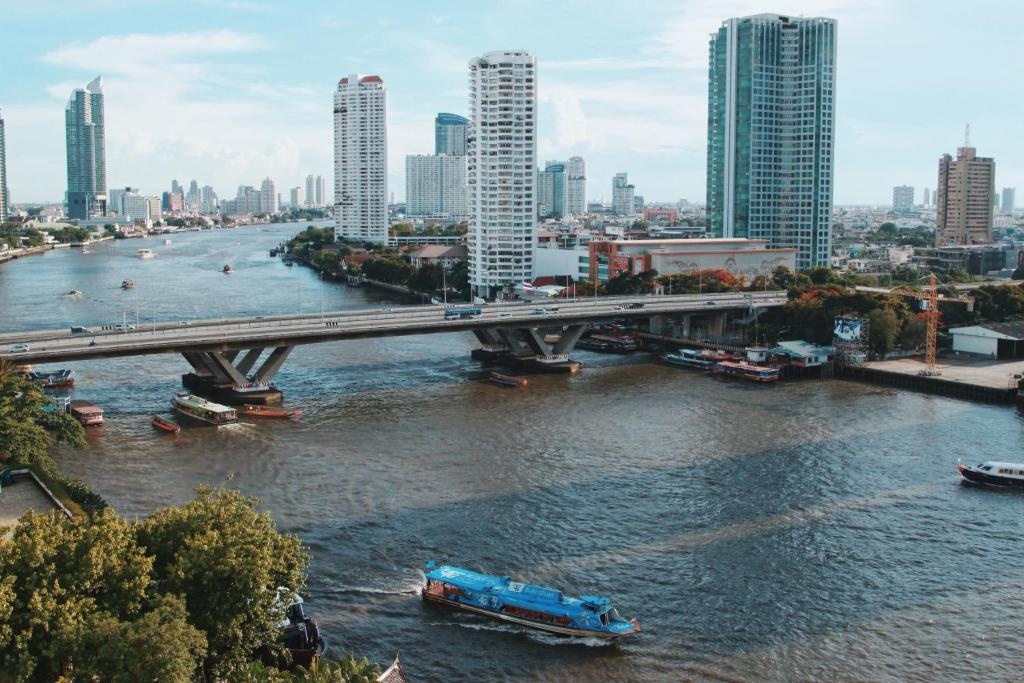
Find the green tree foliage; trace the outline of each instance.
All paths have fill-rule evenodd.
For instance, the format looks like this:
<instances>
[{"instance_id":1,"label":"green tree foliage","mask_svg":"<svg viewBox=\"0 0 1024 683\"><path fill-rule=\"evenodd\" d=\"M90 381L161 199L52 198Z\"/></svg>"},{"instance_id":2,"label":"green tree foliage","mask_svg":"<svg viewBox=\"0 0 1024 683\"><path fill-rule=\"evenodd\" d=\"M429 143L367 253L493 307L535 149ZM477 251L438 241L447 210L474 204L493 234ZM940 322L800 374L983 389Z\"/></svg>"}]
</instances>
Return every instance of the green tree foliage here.
<instances>
[{"instance_id":1,"label":"green tree foliage","mask_svg":"<svg viewBox=\"0 0 1024 683\"><path fill-rule=\"evenodd\" d=\"M333 243L335 240L333 228L321 228L310 226L293 237L287 244L288 252L304 259L308 259L321 250L325 245Z\"/></svg>"},{"instance_id":2,"label":"green tree foliage","mask_svg":"<svg viewBox=\"0 0 1024 683\"><path fill-rule=\"evenodd\" d=\"M105 502L82 482L62 474L50 454L54 442L64 442L74 447L86 446L83 426L68 415L58 416L55 421L48 419L44 409L46 399L39 385L27 380L8 363L0 361L0 468L18 469L27 468L32 470L54 489L58 496L66 495L87 511L96 511L105 507ZM54 430L49 434L41 423L51 424Z\"/></svg>"},{"instance_id":3,"label":"green tree foliage","mask_svg":"<svg viewBox=\"0 0 1024 683\"><path fill-rule=\"evenodd\" d=\"M297 537L278 533L268 513L255 511L256 500L231 491L215 491L200 487L196 499L183 506L160 510L139 524L140 541L154 557L153 574L162 591L183 597L191 623L205 634L209 648L203 667L207 679L224 676L248 660L256 648L275 639L275 625L283 616L284 607L277 598L278 586L300 591L308 558Z\"/></svg>"},{"instance_id":4,"label":"green tree foliage","mask_svg":"<svg viewBox=\"0 0 1024 683\"><path fill-rule=\"evenodd\" d=\"M608 281L606 288L607 294L612 295L646 294L654 292L658 275L657 271L653 269L636 274L626 271Z\"/></svg>"},{"instance_id":5,"label":"green tree foliage","mask_svg":"<svg viewBox=\"0 0 1024 683\"><path fill-rule=\"evenodd\" d=\"M13 672L17 680L55 680L82 650L80 638L99 621L133 620L142 614L147 599L152 561L137 544L132 525L107 510L91 518L79 517L70 521L53 514L39 515L29 512L15 529L13 539L0 542L0 574L14 591L14 607L7 622L13 636L0 644L0 659L4 670Z\"/></svg>"},{"instance_id":6,"label":"green tree foliage","mask_svg":"<svg viewBox=\"0 0 1024 683\"><path fill-rule=\"evenodd\" d=\"M915 350L920 348L925 344L927 335L927 322L924 317L925 314L918 314L918 316L907 319L904 323L899 335L899 344L902 349L907 350Z\"/></svg>"},{"instance_id":7,"label":"green tree foliage","mask_svg":"<svg viewBox=\"0 0 1024 683\"><path fill-rule=\"evenodd\" d=\"M893 350L896 337L900 332L900 321L896 314L890 307L873 309L867 316L870 324L869 345L872 351L878 355L883 355Z\"/></svg>"},{"instance_id":8,"label":"green tree foliage","mask_svg":"<svg viewBox=\"0 0 1024 683\"><path fill-rule=\"evenodd\" d=\"M1024 266L1018 266L1013 272L1011 277L1015 280L1020 280L1024 279Z\"/></svg>"}]
</instances>

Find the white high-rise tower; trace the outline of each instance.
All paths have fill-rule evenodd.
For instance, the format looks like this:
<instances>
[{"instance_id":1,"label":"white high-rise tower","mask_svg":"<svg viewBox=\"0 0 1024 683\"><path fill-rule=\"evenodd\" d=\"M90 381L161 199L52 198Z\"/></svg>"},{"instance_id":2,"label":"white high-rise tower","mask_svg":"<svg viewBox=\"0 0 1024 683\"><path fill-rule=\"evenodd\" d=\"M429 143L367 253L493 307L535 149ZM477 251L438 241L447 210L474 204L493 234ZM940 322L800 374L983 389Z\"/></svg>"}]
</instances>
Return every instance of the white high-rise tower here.
<instances>
[{"instance_id":1,"label":"white high-rise tower","mask_svg":"<svg viewBox=\"0 0 1024 683\"><path fill-rule=\"evenodd\" d=\"M340 80L334 97L335 179L335 237L382 243L388 239L386 137L386 92L381 78L374 75L361 77L354 74Z\"/></svg>"},{"instance_id":2,"label":"white high-rise tower","mask_svg":"<svg viewBox=\"0 0 1024 683\"><path fill-rule=\"evenodd\" d=\"M492 51L469 62L469 95L470 125L467 142L470 213L469 244L470 283L476 296L492 297L500 290L532 278L532 261L536 238L536 59L523 50Z\"/></svg>"}]
</instances>

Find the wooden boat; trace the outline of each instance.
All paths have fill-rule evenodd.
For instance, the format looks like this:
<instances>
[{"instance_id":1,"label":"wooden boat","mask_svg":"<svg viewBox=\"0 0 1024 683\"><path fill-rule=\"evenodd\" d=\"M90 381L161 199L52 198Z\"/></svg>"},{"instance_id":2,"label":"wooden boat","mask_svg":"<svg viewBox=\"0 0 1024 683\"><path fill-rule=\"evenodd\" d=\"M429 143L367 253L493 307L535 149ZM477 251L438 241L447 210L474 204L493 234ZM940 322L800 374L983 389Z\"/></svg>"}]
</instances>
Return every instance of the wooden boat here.
<instances>
[{"instance_id":1,"label":"wooden boat","mask_svg":"<svg viewBox=\"0 0 1024 683\"><path fill-rule=\"evenodd\" d=\"M559 590L511 581L511 577L489 575L458 567L446 565L437 566L432 560L426 564L426 584L422 590L423 600L461 609L500 620L567 636L614 638L635 634L640 630L639 620L622 618L608 598L592 596L568 597Z\"/></svg>"},{"instance_id":2,"label":"wooden boat","mask_svg":"<svg viewBox=\"0 0 1024 683\"><path fill-rule=\"evenodd\" d=\"M529 383L527 379L503 374L495 372L491 372L488 377L488 380L496 384L507 386L525 386Z\"/></svg>"},{"instance_id":3,"label":"wooden boat","mask_svg":"<svg viewBox=\"0 0 1024 683\"><path fill-rule=\"evenodd\" d=\"M668 364L678 366L706 370L711 370L715 367L716 363L701 356L700 353L692 349L682 349L677 353L664 353L659 356L660 360Z\"/></svg>"},{"instance_id":4,"label":"wooden boat","mask_svg":"<svg viewBox=\"0 0 1024 683\"><path fill-rule=\"evenodd\" d=\"M90 426L101 425L103 422L103 409L86 400L77 399L69 402L69 411L71 415L85 426Z\"/></svg>"},{"instance_id":5,"label":"wooden boat","mask_svg":"<svg viewBox=\"0 0 1024 683\"><path fill-rule=\"evenodd\" d=\"M294 418L301 415L301 410L297 408L273 408L266 406L246 404L238 407L238 412L243 415L252 417L282 419Z\"/></svg>"},{"instance_id":6,"label":"wooden boat","mask_svg":"<svg viewBox=\"0 0 1024 683\"><path fill-rule=\"evenodd\" d=\"M1003 487L1024 487L1024 464L996 461L987 461L974 466L964 465L958 459L957 464L958 471L965 480L973 483Z\"/></svg>"},{"instance_id":7,"label":"wooden boat","mask_svg":"<svg viewBox=\"0 0 1024 683\"><path fill-rule=\"evenodd\" d=\"M760 382L775 382L779 380L779 369L763 366L753 364L742 361L722 361L717 364L713 370L717 373L737 377L751 381Z\"/></svg>"},{"instance_id":8,"label":"wooden boat","mask_svg":"<svg viewBox=\"0 0 1024 683\"><path fill-rule=\"evenodd\" d=\"M177 434L181 429L180 425L177 424L158 415L154 415L152 421L152 425L156 428L166 432Z\"/></svg>"},{"instance_id":9,"label":"wooden boat","mask_svg":"<svg viewBox=\"0 0 1024 683\"><path fill-rule=\"evenodd\" d=\"M59 389L70 388L75 385L75 373L73 370L66 369L50 372L42 372L28 371L27 378L42 385L44 389Z\"/></svg>"}]
</instances>

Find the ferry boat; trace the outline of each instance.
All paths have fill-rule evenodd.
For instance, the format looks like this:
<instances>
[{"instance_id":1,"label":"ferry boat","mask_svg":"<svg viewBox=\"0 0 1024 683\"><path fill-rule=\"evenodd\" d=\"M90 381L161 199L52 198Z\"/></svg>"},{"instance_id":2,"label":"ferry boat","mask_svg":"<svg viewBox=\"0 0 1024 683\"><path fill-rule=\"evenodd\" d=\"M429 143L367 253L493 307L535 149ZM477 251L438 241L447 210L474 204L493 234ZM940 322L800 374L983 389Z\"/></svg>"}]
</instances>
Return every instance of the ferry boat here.
<instances>
[{"instance_id":1,"label":"ferry boat","mask_svg":"<svg viewBox=\"0 0 1024 683\"><path fill-rule=\"evenodd\" d=\"M779 369L764 366L756 365L742 361L723 361L716 364L714 369L716 373L737 377L751 381L760 382L774 382L779 380Z\"/></svg>"},{"instance_id":2,"label":"ferry boat","mask_svg":"<svg viewBox=\"0 0 1024 683\"><path fill-rule=\"evenodd\" d=\"M465 610L497 619L566 636L616 638L637 633L640 629L639 620L622 618L606 597L584 596L577 598L565 596L559 590L511 581L509 576L495 576L449 565L437 566L433 560L426 564L426 583L421 593L424 600Z\"/></svg>"},{"instance_id":3,"label":"ferry boat","mask_svg":"<svg viewBox=\"0 0 1024 683\"><path fill-rule=\"evenodd\" d=\"M85 426L94 426L103 424L103 409L86 400L79 399L70 401L68 409L71 415Z\"/></svg>"},{"instance_id":4,"label":"ferry boat","mask_svg":"<svg viewBox=\"0 0 1024 683\"><path fill-rule=\"evenodd\" d=\"M222 273L229 274L233 272L231 265L227 264L225 264L222 269Z\"/></svg>"},{"instance_id":5,"label":"ferry boat","mask_svg":"<svg viewBox=\"0 0 1024 683\"><path fill-rule=\"evenodd\" d=\"M495 372L491 372L488 377L488 380L496 384L507 386L526 386L528 383L528 379L502 374Z\"/></svg>"},{"instance_id":6,"label":"ferry boat","mask_svg":"<svg viewBox=\"0 0 1024 683\"><path fill-rule=\"evenodd\" d=\"M150 249L139 249L136 251L138 258L143 259L150 259L155 256L155 252Z\"/></svg>"},{"instance_id":7,"label":"ferry boat","mask_svg":"<svg viewBox=\"0 0 1024 683\"><path fill-rule=\"evenodd\" d=\"M607 342L590 337L579 339L575 347L576 349L593 351L598 352L604 352L609 350L610 346Z\"/></svg>"},{"instance_id":8,"label":"ferry boat","mask_svg":"<svg viewBox=\"0 0 1024 683\"><path fill-rule=\"evenodd\" d=\"M252 417L285 419L297 417L301 415L301 410L297 408L273 408L265 406L247 404L242 406L237 410L240 414Z\"/></svg>"},{"instance_id":9,"label":"ferry boat","mask_svg":"<svg viewBox=\"0 0 1024 683\"><path fill-rule=\"evenodd\" d=\"M614 353L630 353L634 352L639 348L633 336L606 335L602 334L593 334L588 338L595 341L606 343L608 350Z\"/></svg>"},{"instance_id":10,"label":"ferry boat","mask_svg":"<svg viewBox=\"0 0 1024 683\"><path fill-rule=\"evenodd\" d=\"M686 367L704 370L712 370L716 366L716 362L704 358L698 351L691 349L681 349L676 353L664 353L658 357L664 362L671 365Z\"/></svg>"},{"instance_id":11,"label":"ferry boat","mask_svg":"<svg viewBox=\"0 0 1024 683\"><path fill-rule=\"evenodd\" d=\"M958 471L965 480L975 483L1006 487L1024 487L1024 464L995 461L987 461L974 466L963 465L958 458L957 465Z\"/></svg>"},{"instance_id":12,"label":"ferry boat","mask_svg":"<svg viewBox=\"0 0 1024 683\"><path fill-rule=\"evenodd\" d=\"M154 415L152 421L152 425L156 428L166 432L177 434L181 431L181 426L158 415Z\"/></svg>"},{"instance_id":13,"label":"ferry boat","mask_svg":"<svg viewBox=\"0 0 1024 683\"><path fill-rule=\"evenodd\" d=\"M164 239L163 243L165 246L170 245L172 244L172 240L170 239Z\"/></svg>"},{"instance_id":14,"label":"ferry boat","mask_svg":"<svg viewBox=\"0 0 1024 683\"><path fill-rule=\"evenodd\" d=\"M176 411L184 415L216 426L237 423L238 419L236 411L230 407L208 401L198 396L193 395L185 391L178 391L171 400L171 405Z\"/></svg>"},{"instance_id":15,"label":"ferry boat","mask_svg":"<svg viewBox=\"0 0 1024 683\"><path fill-rule=\"evenodd\" d=\"M75 372L72 370L65 369L51 372L39 372L31 371L26 374L28 379L42 384L44 389L54 389L69 388L75 386Z\"/></svg>"},{"instance_id":16,"label":"ferry boat","mask_svg":"<svg viewBox=\"0 0 1024 683\"><path fill-rule=\"evenodd\" d=\"M134 287L134 285L133 281L129 279L124 279L126 280L123 280L120 286L123 289L130 289Z\"/></svg>"}]
</instances>

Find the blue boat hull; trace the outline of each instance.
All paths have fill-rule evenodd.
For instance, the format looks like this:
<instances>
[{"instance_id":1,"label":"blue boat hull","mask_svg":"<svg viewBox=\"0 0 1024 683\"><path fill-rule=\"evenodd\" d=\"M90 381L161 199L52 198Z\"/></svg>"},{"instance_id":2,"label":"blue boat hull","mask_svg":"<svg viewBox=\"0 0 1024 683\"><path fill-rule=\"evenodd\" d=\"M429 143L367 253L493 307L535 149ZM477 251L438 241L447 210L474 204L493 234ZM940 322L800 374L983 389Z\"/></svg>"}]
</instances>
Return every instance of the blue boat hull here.
<instances>
[{"instance_id":1,"label":"blue boat hull","mask_svg":"<svg viewBox=\"0 0 1024 683\"><path fill-rule=\"evenodd\" d=\"M422 594L424 601L436 603L482 615L503 621L541 630L555 634L573 637L594 637L611 639L627 635L632 635L636 630L624 633L616 633L600 630L583 629L564 626L527 619L488 609L451 600L423 589Z\"/></svg>"}]
</instances>

